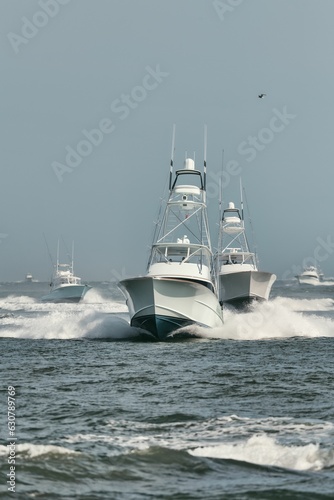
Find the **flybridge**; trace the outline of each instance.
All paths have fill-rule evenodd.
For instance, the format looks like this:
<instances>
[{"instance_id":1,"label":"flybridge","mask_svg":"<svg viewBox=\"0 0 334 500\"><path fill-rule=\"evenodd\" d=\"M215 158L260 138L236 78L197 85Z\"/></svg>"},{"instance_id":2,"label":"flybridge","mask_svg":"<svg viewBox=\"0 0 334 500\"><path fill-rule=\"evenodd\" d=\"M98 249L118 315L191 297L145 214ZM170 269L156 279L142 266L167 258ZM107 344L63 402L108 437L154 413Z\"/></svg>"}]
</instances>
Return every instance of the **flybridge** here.
<instances>
[{"instance_id":1,"label":"flybridge","mask_svg":"<svg viewBox=\"0 0 334 500\"><path fill-rule=\"evenodd\" d=\"M190 166L193 168L186 168L182 170L178 170L175 175L176 175L174 182L171 188L170 197L168 201L169 205L175 204L180 206L182 210L189 212L193 211L197 206L204 203L203 181L201 172L194 169L194 161L189 158L185 160L185 166ZM199 186L192 184L182 184L176 185L178 180L181 175L186 175L191 176L196 175L198 179L192 179L195 181L199 181ZM189 218L189 213L187 215Z\"/></svg>"},{"instance_id":2,"label":"flybridge","mask_svg":"<svg viewBox=\"0 0 334 500\"><path fill-rule=\"evenodd\" d=\"M238 208L235 208L234 202L229 202L228 208L224 210L222 218L223 231L228 234L236 234L240 233L244 231L244 222Z\"/></svg>"},{"instance_id":3,"label":"flybridge","mask_svg":"<svg viewBox=\"0 0 334 500\"><path fill-rule=\"evenodd\" d=\"M171 188L171 190L175 190L179 189L180 191L181 187L182 187L186 188L191 186L176 186L177 182L182 175L193 176L193 180L195 180L195 177L199 178L200 185L199 188L200 190L204 190L204 186L202 174L201 172L195 169L195 164L194 160L190 158L186 158L184 162L184 169L178 170L175 173L175 179L173 184Z\"/></svg>"},{"instance_id":4,"label":"flybridge","mask_svg":"<svg viewBox=\"0 0 334 500\"><path fill-rule=\"evenodd\" d=\"M175 147L175 126L174 124L173 129L172 146L170 166L169 187L170 192L174 189L178 179L179 175L186 175L193 174L199 176L200 180L200 189L205 192L206 188L206 162L207 140L207 126L204 127L204 162L203 177L201 172L195 169L195 164L194 160L190 158L186 158L184 165L184 169L176 171L174 183L172 182L173 178L174 155Z\"/></svg>"}]
</instances>

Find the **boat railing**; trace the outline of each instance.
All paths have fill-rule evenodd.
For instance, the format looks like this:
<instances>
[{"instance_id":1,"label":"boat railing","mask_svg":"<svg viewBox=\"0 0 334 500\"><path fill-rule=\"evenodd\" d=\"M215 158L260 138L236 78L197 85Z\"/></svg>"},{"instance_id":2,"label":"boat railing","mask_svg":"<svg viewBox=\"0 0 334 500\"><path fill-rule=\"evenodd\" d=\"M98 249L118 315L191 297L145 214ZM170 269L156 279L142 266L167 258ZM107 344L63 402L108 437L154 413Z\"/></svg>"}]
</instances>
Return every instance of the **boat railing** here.
<instances>
[{"instance_id":1,"label":"boat railing","mask_svg":"<svg viewBox=\"0 0 334 500\"><path fill-rule=\"evenodd\" d=\"M211 252L206 246L187 243L176 243L172 244L163 244L153 245L150 264L163 262L167 263L172 262L179 262L180 264L193 263L204 263L209 266L212 256Z\"/></svg>"},{"instance_id":2,"label":"boat railing","mask_svg":"<svg viewBox=\"0 0 334 500\"><path fill-rule=\"evenodd\" d=\"M219 257L220 262L224 265L235 264L251 264L255 266L255 257L254 253L241 251L241 248L225 248L222 252Z\"/></svg>"},{"instance_id":3,"label":"boat railing","mask_svg":"<svg viewBox=\"0 0 334 500\"><path fill-rule=\"evenodd\" d=\"M53 281L54 286L65 285L80 285L81 283L81 278L72 275L66 276L59 276L59 275L55 277Z\"/></svg>"}]
</instances>

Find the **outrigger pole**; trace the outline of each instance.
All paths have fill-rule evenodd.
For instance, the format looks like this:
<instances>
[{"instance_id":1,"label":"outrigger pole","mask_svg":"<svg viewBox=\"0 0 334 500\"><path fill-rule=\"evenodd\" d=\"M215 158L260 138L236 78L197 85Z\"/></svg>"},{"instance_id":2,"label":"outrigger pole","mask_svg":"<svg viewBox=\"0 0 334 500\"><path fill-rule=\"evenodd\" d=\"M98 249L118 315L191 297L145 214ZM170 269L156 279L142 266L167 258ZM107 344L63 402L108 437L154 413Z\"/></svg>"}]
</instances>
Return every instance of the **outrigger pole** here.
<instances>
[{"instance_id":1,"label":"outrigger pole","mask_svg":"<svg viewBox=\"0 0 334 500\"><path fill-rule=\"evenodd\" d=\"M74 275L74 239L72 242L72 258L71 267L71 271Z\"/></svg>"},{"instance_id":2,"label":"outrigger pole","mask_svg":"<svg viewBox=\"0 0 334 500\"><path fill-rule=\"evenodd\" d=\"M219 178L219 219L222 220L223 210L223 183L222 183L224 164L224 150L222 150L222 167L221 172L222 170L222 174Z\"/></svg>"},{"instance_id":3,"label":"outrigger pole","mask_svg":"<svg viewBox=\"0 0 334 500\"><path fill-rule=\"evenodd\" d=\"M207 125L204 125L204 171L203 188L205 192L206 190L206 164L207 146Z\"/></svg>"},{"instance_id":4,"label":"outrigger pole","mask_svg":"<svg viewBox=\"0 0 334 500\"><path fill-rule=\"evenodd\" d=\"M43 231L43 236L46 246L47 250L52 266L54 265L53 262L52 256L47 242L46 237L44 232Z\"/></svg>"},{"instance_id":5,"label":"outrigger pole","mask_svg":"<svg viewBox=\"0 0 334 500\"><path fill-rule=\"evenodd\" d=\"M59 240L58 238L57 247L57 265L56 269L58 272L59 264Z\"/></svg>"}]
</instances>

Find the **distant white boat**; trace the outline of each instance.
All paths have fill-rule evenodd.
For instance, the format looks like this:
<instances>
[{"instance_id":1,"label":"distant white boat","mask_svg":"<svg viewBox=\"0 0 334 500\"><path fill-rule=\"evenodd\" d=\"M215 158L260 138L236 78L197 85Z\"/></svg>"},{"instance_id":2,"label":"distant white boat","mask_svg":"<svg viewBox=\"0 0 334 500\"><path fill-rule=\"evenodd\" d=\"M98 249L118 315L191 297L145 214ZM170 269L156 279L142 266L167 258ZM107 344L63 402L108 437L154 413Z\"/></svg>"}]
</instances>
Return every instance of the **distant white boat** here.
<instances>
[{"instance_id":1,"label":"distant white boat","mask_svg":"<svg viewBox=\"0 0 334 500\"><path fill-rule=\"evenodd\" d=\"M42 297L40 301L47 302L61 303L72 302L77 303L82 299L91 287L89 285L81 283L81 278L74 275L73 266L73 246L72 249L72 257L71 264L63 264L59 263L59 243L58 241L57 256L57 261L50 285L50 293Z\"/></svg>"},{"instance_id":2,"label":"distant white boat","mask_svg":"<svg viewBox=\"0 0 334 500\"><path fill-rule=\"evenodd\" d=\"M230 304L237 308L242 309L255 300L263 301L268 300L272 286L276 279L276 275L271 273L258 270L255 253L250 251L246 236L243 215L243 207L240 214L239 208L235 208L234 203L230 202L227 209L224 210L220 220L219 239L219 249L216 255L216 262L219 285L219 296L221 303L225 303Z\"/></svg>"},{"instance_id":3,"label":"distant white boat","mask_svg":"<svg viewBox=\"0 0 334 500\"><path fill-rule=\"evenodd\" d=\"M25 282L31 282L33 281L33 277L31 273L27 273L25 277Z\"/></svg>"},{"instance_id":4,"label":"distant white boat","mask_svg":"<svg viewBox=\"0 0 334 500\"><path fill-rule=\"evenodd\" d=\"M177 170L173 180L173 156L174 146L172 146L172 156L169 183L169 197L163 211L163 215L156 227L156 235L153 242L146 275L122 280L119 285L127 300L132 326L139 327L147 331L157 340L165 340L177 329L191 325L198 325L206 327L219 327L223 324L222 313L218 298L208 225L206 202L206 164L204 151L204 173L195 169L194 159L185 159L184 169Z\"/></svg>"},{"instance_id":5,"label":"distant white boat","mask_svg":"<svg viewBox=\"0 0 334 500\"><path fill-rule=\"evenodd\" d=\"M313 266L310 266L305 268L301 274L296 276L297 280L298 280L299 284L305 284L312 285L317 284L320 282L323 275L319 272L317 268Z\"/></svg>"}]
</instances>

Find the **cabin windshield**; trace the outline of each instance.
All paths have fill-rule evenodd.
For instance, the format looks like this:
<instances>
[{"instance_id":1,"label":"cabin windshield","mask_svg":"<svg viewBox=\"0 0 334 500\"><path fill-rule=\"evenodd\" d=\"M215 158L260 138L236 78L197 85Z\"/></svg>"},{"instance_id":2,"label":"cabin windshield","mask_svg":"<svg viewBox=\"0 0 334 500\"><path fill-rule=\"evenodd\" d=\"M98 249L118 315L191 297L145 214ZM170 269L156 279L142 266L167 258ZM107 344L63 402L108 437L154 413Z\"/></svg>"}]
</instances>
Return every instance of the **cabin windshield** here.
<instances>
[{"instance_id":1,"label":"cabin windshield","mask_svg":"<svg viewBox=\"0 0 334 500\"><path fill-rule=\"evenodd\" d=\"M74 276L70 273L64 273L57 276L56 276L54 281L62 285L74 285L81 284L81 278Z\"/></svg>"},{"instance_id":2,"label":"cabin windshield","mask_svg":"<svg viewBox=\"0 0 334 500\"><path fill-rule=\"evenodd\" d=\"M164 244L154 245L153 248L150 265L151 264L166 262L177 262L181 264L192 263L192 264L203 265L210 267L211 254L208 248L200 245L183 244Z\"/></svg>"},{"instance_id":3,"label":"cabin windshield","mask_svg":"<svg viewBox=\"0 0 334 500\"><path fill-rule=\"evenodd\" d=\"M221 256L221 260L223 265L236 264L253 264L254 255L252 253L244 252L238 252L239 249L232 249L232 250L233 251L223 252Z\"/></svg>"}]
</instances>

